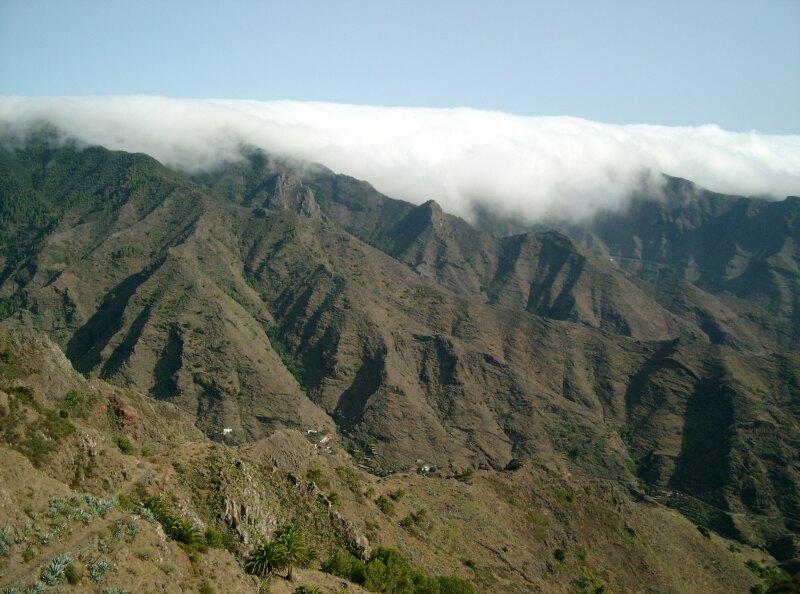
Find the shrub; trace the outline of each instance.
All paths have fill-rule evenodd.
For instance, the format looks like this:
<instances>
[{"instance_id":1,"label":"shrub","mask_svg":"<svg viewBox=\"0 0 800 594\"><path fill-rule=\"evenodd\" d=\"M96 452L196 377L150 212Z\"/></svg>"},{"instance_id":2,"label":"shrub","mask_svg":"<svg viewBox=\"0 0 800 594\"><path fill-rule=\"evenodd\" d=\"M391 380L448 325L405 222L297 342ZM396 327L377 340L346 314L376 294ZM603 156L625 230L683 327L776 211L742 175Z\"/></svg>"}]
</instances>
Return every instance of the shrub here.
<instances>
[{"instance_id":1,"label":"shrub","mask_svg":"<svg viewBox=\"0 0 800 594\"><path fill-rule=\"evenodd\" d=\"M428 516L427 512L423 507L416 512L412 512L400 521L400 526L415 534L420 527L421 529L428 520Z\"/></svg>"},{"instance_id":2,"label":"shrub","mask_svg":"<svg viewBox=\"0 0 800 594\"><path fill-rule=\"evenodd\" d=\"M365 563L346 551L338 549L331 558L321 564L321 568L323 572L329 573L356 583L363 584L364 580Z\"/></svg>"},{"instance_id":3,"label":"shrub","mask_svg":"<svg viewBox=\"0 0 800 594\"><path fill-rule=\"evenodd\" d=\"M70 563L65 569L64 574L65 578L70 585L76 585L80 580L80 575L76 568L74 564Z\"/></svg>"},{"instance_id":4,"label":"shrub","mask_svg":"<svg viewBox=\"0 0 800 594\"><path fill-rule=\"evenodd\" d=\"M321 590L315 586L300 586L294 590L294 594L321 594Z\"/></svg>"},{"instance_id":5,"label":"shrub","mask_svg":"<svg viewBox=\"0 0 800 594\"><path fill-rule=\"evenodd\" d=\"M376 504L383 513L387 515L391 515L394 510L394 505L392 501L388 498L382 495L376 500Z\"/></svg>"},{"instance_id":6,"label":"shrub","mask_svg":"<svg viewBox=\"0 0 800 594\"><path fill-rule=\"evenodd\" d=\"M164 497L155 497L151 496L144 499L142 504L161 525L168 537L189 546L197 545L199 541L199 532L195 526L190 522L181 518L179 512L165 501ZM141 515L145 518L145 513Z\"/></svg>"},{"instance_id":7,"label":"shrub","mask_svg":"<svg viewBox=\"0 0 800 594\"><path fill-rule=\"evenodd\" d=\"M205 542L208 547L223 549L232 549L232 544L227 536L215 528L210 526L206 531L204 535Z\"/></svg>"},{"instance_id":8,"label":"shrub","mask_svg":"<svg viewBox=\"0 0 800 594\"><path fill-rule=\"evenodd\" d=\"M200 585L199 589L199 593L202 594L216 594L214 589L211 585L206 582L204 582Z\"/></svg>"},{"instance_id":9,"label":"shrub","mask_svg":"<svg viewBox=\"0 0 800 594\"><path fill-rule=\"evenodd\" d=\"M121 452L126 455L134 455L135 450L132 444L128 438L124 437L120 437L115 440L115 442Z\"/></svg>"},{"instance_id":10,"label":"shrub","mask_svg":"<svg viewBox=\"0 0 800 594\"><path fill-rule=\"evenodd\" d=\"M440 594L474 594L475 592L474 586L469 582L455 576L441 576L437 578L440 588Z\"/></svg>"},{"instance_id":11,"label":"shrub","mask_svg":"<svg viewBox=\"0 0 800 594\"><path fill-rule=\"evenodd\" d=\"M64 401L67 407L72 413L81 418L87 418L89 411L89 402L88 398L85 394L71 389L67 394Z\"/></svg>"},{"instance_id":12,"label":"shrub","mask_svg":"<svg viewBox=\"0 0 800 594\"><path fill-rule=\"evenodd\" d=\"M355 494L360 494L361 482L361 478L357 471L351 468L341 465L335 469L336 473L345 485Z\"/></svg>"},{"instance_id":13,"label":"shrub","mask_svg":"<svg viewBox=\"0 0 800 594\"><path fill-rule=\"evenodd\" d=\"M10 348L6 347L6 348L0 355L0 361L7 364L13 364L16 360L16 356L14 352Z\"/></svg>"},{"instance_id":14,"label":"shrub","mask_svg":"<svg viewBox=\"0 0 800 594\"><path fill-rule=\"evenodd\" d=\"M33 559L38 555L38 551L35 546L31 543L29 543L23 552L22 557L23 561L27 563Z\"/></svg>"},{"instance_id":15,"label":"shrub","mask_svg":"<svg viewBox=\"0 0 800 594\"><path fill-rule=\"evenodd\" d=\"M322 564L323 571L349 580L375 592L414 594L474 594L475 590L471 583L463 579L451 576L432 577L413 570L405 557L395 549L378 548L372 555L368 562L364 563L346 551L339 550L327 561Z\"/></svg>"}]
</instances>

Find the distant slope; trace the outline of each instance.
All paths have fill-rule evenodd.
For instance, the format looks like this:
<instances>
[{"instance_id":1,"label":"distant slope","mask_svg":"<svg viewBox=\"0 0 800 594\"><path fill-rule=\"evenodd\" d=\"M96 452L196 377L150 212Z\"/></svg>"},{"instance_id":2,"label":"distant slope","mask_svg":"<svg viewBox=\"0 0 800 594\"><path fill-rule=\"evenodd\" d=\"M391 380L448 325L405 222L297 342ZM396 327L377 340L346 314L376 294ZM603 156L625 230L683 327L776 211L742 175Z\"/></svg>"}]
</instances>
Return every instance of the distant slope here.
<instances>
[{"instance_id":1,"label":"distant slope","mask_svg":"<svg viewBox=\"0 0 800 594\"><path fill-rule=\"evenodd\" d=\"M381 195L367 184L313 166L277 160L253 151L245 161L189 179L144 156L35 145L1 152L0 159L16 180L1 196L3 204L28 203L19 196L38 196L49 223L24 214L10 216L3 240L28 236L25 252L7 249L1 294L8 323L45 330L65 351L75 368L177 404L208 435L218 437L225 427L243 444L270 435L280 428L340 430L365 466L381 473L423 462L457 473L468 467L502 469L512 457L566 465L580 474L636 484L725 533L760 543L797 529L798 361L794 331L794 293L777 292L779 277L795 283L793 245L793 209L753 205L753 216L736 216L735 234L748 237L746 273L719 272L731 239L701 239L734 208L735 199L700 195L697 207L687 198L671 207L644 199L614 225L532 232L497 239L444 212L432 201L416 207ZM645 266L651 259L670 271L652 279ZM761 288L746 288L743 278L770 278ZM698 277L690 274L689 257L702 264ZM769 224L776 237L747 229ZM673 213L700 209L685 221ZM652 236L643 221L657 225ZM718 244L723 255L708 254Z\"/></svg>"},{"instance_id":2,"label":"distant slope","mask_svg":"<svg viewBox=\"0 0 800 594\"><path fill-rule=\"evenodd\" d=\"M379 547L391 547L407 558L415 571L458 576L474 584L477 592L552 592L558 594L605 589L624 594L642 591L702 593L742 592L764 581L746 569L745 561L774 568L774 560L761 551L733 544L715 535L705 538L690 521L660 506L631 500L624 487L604 479L586 479L540 462L526 462L514 472L477 471L464 474L402 472L383 479L359 471L335 434L326 434L324 448L313 445L324 437L285 429L243 447L211 442L192 426L180 409L137 392L78 375L57 347L43 335L0 327L0 586L23 590L41 582L44 591L83 592L109 588L130 591L249 593L260 589L258 581L242 569L251 549L285 523L296 524L320 556L307 568L297 568L294 583L286 582L283 571L266 581L271 592L290 594L300 585L359 593L367 590L317 570L339 547L364 557ZM156 496L188 527L179 533L142 508ZM47 573L54 559L68 556L71 570ZM48 588L44 576L58 583Z\"/></svg>"}]
</instances>

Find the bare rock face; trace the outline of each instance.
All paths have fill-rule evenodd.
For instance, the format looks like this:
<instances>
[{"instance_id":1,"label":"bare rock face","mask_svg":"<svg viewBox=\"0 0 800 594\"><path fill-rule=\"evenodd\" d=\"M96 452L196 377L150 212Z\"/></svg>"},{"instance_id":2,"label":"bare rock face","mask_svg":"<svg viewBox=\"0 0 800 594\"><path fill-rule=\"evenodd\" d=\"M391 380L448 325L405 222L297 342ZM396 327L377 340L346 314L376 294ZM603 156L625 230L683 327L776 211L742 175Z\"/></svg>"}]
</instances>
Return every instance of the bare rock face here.
<instances>
[{"instance_id":1,"label":"bare rock face","mask_svg":"<svg viewBox=\"0 0 800 594\"><path fill-rule=\"evenodd\" d=\"M261 493L247 467L241 460L236 460L237 479L236 483L228 481L223 482L222 504L221 519L238 537L245 549L250 548L255 544L273 534L278 526L278 518L267 502L262 500Z\"/></svg>"},{"instance_id":2,"label":"bare rock face","mask_svg":"<svg viewBox=\"0 0 800 594\"><path fill-rule=\"evenodd\" d=\"M132 408L127 406L116 395L109 400L109 414L113 415L117 422L121 431L127 435L138 441L142 439L144 431L141 419L136 411Z\"/></svg>"},{"instance_id":3,"label":"bare rock face","mask_svg":"<svg viewBox=\"0 0 800 594\"><path fill-rule=\"evenodd\" d=\"M303 490L315 498L323 502L327 507L331 522L335 530L343 536L347 551L363 561L368 561L372 550L368 539L357 531L352 521L343 517L341 513L334 508L330 499L312 482L306 481L294 473L290 473L289 477L292 483L299 489Z\"/></svg>"}]
</instances>

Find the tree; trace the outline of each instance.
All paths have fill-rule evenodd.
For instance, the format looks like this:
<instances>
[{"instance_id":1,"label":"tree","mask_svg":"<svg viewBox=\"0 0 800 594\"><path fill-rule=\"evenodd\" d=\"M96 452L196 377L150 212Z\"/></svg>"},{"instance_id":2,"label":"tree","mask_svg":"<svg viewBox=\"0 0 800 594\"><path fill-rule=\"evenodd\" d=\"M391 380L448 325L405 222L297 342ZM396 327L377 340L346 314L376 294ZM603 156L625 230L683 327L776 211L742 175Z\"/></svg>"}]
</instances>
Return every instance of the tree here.
<instances>
[{"instance_id":1,"label":"tree","mask_svg":"<svg viewBox=\"0 0 800 594\"><path fill-rule=\"evenodd\" d=\"M287 553L286 548L281 542L266 540L254 549L250 554L245 564L245 570L249 573L262 577L270 575L273 571L285 568L287 564L286 561Z\"/></svg>"},{"instance_id":2,"label":"tree","mask_svg":"<svg viewBox=\"0 0 800 594\"><path fill-rule=\"evenodd\" d=\"M280 529L276 534L275 541L284 549L283 567L287 568L287 580L293 581L293 569L296 564L301 566L306 564L316 557L316 551L306 543L303 533L295 526L289 525Z\"/></svg>"}]
</instances>

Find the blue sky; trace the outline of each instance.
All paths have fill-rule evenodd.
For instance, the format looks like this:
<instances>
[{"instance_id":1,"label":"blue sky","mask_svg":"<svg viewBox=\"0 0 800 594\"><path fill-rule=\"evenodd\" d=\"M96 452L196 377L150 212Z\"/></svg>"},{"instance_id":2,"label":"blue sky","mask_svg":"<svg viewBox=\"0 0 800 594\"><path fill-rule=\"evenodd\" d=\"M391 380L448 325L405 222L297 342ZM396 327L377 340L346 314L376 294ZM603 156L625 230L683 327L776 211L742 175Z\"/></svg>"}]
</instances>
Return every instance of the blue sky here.
<instances>
[{"instance_id":1,"label":"blue sky","mask_svg":"<svg viewBox=\"0 0 800 594\"><path fill-rule=\"evenodd\" d=\"M469 107L530 115L570 115L609 123L679 125L714 123L728 130L788 134L800 134L800 0L581 2L360 1L230 2L79 0L0 0L0 94L37 96L151 94L175 97L309 100L390 106Z\"/></svg>"}]
</instances>

